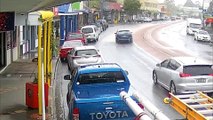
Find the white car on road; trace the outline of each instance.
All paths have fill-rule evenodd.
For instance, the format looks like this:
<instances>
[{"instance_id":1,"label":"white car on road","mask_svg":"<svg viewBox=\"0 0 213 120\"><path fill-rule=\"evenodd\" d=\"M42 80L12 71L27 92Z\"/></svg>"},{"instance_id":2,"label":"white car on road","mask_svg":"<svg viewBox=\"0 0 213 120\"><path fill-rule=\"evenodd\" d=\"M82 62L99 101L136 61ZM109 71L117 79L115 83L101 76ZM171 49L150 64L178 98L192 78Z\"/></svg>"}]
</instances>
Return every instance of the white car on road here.
<instances>
[{"instance_id":1,"label":"white car on road","mask_svg":"<svg viewBox=\"0 0 213 120\"><path fill-rule=\"evenodd\" d=\"M195 32L194 35L194 40L201 41L205 41L209 42L211 39L211 38L208 32L204 30L199 30Z\"/></svg>"}]
</instances>

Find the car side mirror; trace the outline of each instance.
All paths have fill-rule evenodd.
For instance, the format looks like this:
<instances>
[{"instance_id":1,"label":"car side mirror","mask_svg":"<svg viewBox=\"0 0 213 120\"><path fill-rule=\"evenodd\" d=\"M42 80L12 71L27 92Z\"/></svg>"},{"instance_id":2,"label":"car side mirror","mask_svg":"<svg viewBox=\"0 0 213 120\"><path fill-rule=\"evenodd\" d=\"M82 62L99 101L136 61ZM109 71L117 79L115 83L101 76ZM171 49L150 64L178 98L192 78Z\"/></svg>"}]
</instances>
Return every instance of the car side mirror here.
<instances>
[{"instance_id":1,"label":"car side mirror","mask_svg":"<svg viewBox=\"0 0 213 120\"><path fill-rule=\"evenodd\" d=\"M65 75L64 78L64 80L71 80L72 79L72 75Z\"/></svg>"},{"instance_id":2,"label":"car side mirror","mask_svg":"<svg viewBox=\"0 0 213 120\"><path fill-rule=\"evenodd\" d=\"M125 73L128 75L129 74L127 70L125 70Z\"/></svg>"},{"instance_id":3,"label":"car side mirror","mask_svg":"<svg viewBox=\"0 0 213 120\"><path fill-rule=\"evenodd\" d=\"M157 64L155 65L159 67L162 65L159 63Z\"/></svg>"}]
</instances>

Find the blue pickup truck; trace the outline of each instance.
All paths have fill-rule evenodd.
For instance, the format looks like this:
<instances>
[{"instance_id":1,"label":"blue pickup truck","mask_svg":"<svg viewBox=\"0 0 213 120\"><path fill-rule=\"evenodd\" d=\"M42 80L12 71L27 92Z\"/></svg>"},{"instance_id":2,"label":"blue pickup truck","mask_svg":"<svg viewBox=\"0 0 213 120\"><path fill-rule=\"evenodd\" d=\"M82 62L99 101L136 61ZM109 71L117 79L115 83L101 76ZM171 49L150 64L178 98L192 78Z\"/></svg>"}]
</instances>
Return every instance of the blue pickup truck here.
<instances>
[{"instance_id":1,"label":"blue pickup truck","mask_svg":"<svg viewBox=\"0 0 213 120\"><path fill-rule=\"evenodd\" d=\"M70 120L126 120L132 120L136 117L132 111L120 97L119 95L122 90L128 92L130 87L130 83L127 75L127 71L123 70L118 64L114 63L103 63L101 64L89 65L79 67L79 68L75 69L72 75L65 75L64 78L66 80L70 80L68 87L67 98L67 102L69 110L69 116Z\"/></svg>"}]
</instances>

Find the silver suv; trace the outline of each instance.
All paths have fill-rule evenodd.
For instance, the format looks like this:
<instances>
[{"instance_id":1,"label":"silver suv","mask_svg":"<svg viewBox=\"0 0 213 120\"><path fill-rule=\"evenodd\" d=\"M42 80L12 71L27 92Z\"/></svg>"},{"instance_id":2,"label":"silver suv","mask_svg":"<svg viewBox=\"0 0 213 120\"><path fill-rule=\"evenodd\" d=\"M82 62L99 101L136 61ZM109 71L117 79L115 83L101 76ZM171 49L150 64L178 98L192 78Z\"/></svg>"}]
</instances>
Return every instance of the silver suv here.
<instances>
[{"instance_id":1,"label":"silver suv","mask_svg":"<svg viewBox=\"0 0 213 120\"><path fill-rule=\"evenodd\" d=\"M174 94L181 93L191 93L196 91L200 91L208 93L212 93L213 91L213 65L212 63L208 63L205 61L195 57L171 57L173 58L166 59L162 62L157 64L153 71L153 78L154 84L158 83L168 90Z\"/></svg>"}]
</instances>

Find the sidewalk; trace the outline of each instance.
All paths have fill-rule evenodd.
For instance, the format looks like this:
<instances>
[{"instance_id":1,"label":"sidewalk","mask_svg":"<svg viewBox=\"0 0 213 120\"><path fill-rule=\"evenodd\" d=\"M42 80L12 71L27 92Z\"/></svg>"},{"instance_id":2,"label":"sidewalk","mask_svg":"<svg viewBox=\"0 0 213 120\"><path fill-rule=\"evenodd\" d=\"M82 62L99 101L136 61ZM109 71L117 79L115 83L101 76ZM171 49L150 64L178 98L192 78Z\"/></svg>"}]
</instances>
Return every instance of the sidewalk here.
<instances>
[{"instance_id":1,"label":"sidewalk","mask_svg":"<svg viewBox=\"0 0 213 120\"><path fill-rule=\"evenodd\" d=\"M36 54L37 53L30 53L26 55L9 65L1 75L0 73L0 120L37 120L43 118L40 116L38 116L38 109L31 109L26 106L25 97L25 84L28 82L32 82L34 79L34 73L37 73L37 64L36 62L32 62L32 60ZM51 112L49 108L51 105L50 101L49 104L47 108L46 107L46 112L49 117L48 117L50 120L51 116ZM53 59L52 63L53 65L53 74L55 70L56 59ZM49 90L49 95L51 94L51 90Z\"/></svg>"}]
</instances>

